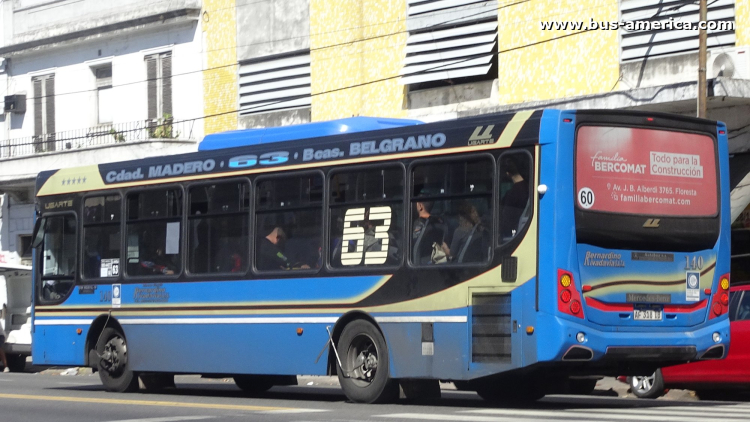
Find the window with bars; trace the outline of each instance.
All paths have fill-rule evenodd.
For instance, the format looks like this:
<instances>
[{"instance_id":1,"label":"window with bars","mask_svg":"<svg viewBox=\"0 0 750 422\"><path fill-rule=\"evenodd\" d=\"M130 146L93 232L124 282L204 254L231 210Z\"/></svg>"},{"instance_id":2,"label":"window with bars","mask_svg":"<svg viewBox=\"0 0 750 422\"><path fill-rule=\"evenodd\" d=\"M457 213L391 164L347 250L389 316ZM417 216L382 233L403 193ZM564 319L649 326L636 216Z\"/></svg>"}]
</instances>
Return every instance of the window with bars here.
<instances>
[{"instance_id":1,"label":"window with bars","mask_svg":"<svg viewBox=\"0 0 750 422\"><path fill-rule=\"evenodd\" d=\"M56 147L55 142L55 83L55 74L32 77L32 81L34 96L34 118L35 152L44 152L55 151Z\"/></svg>"},{"instance_id":2,"label":"window with bars","mask_svg":"<svg viewBox=\"0 0 750 422\"><path fill-rule=\"evenodd\" d=\"M245 115L292 109L311 106L311 84L310 53L308 49L287 56L266 58L241 63L239 71L239 94L240 114Z\"/></svg>"},{"instance_id":3,"label":"window with bars","mask_svg":"<svg viewBox=\"0 0 750 422\"><path fill-rule=\"evenodd\" d=\"M110 63L103 66L92 68L94 74L96 79L97 95L97 120L99 124L113 123L113 103L114 99L112 95L112 65Z\"/></svg>"},{"instance_id":4,"label":"window with bars","mask_svg":"<svg viewBox=\"0 0 750 422\"><path fill-rule=\"evenodd\" d=\"M641 29L635 24L635 30L629 31L625 28L620 29L621 62L643 60L649 58L681 53L696 52L699 46L698 30L649 30ZM641 0L620 0L621 21L638 24L646 22L660 22L666 24L672 21L684 23L688 22L697 23L699 19L699 6L697 1L675 0L663 0L658 2ZM707 21L735 21L734 0L713 0L708 2ZM709 49L735 46L735 30L718 29L714 30L708 29L707 44Z\"/></svg>"},{"instance_id":5,"label":"window with bars","mask_svg":"<svg viewBox=\"0 0 750 422\"><path fill-rule=\"evenodd\" d=\"M151 121L155 121L172 117L173 113L172 108L172 86L171 82L172 72L172 52L164 52L156 54L145 56L147 75L148 118Z\"/></svg>"},{"instance_id":6,"label":"window with bars","mask_svg":"<svg viewBox=\"0 0 750 422\"><path fill-rule=\"evenodd\" d=\"M406 54L401 73L400 84L409 85L411 90L486 80L493 80L497 73L497 33L498 29L497 0L407 0L407 26L408 32Z\"/></svg>"}]
</instances>

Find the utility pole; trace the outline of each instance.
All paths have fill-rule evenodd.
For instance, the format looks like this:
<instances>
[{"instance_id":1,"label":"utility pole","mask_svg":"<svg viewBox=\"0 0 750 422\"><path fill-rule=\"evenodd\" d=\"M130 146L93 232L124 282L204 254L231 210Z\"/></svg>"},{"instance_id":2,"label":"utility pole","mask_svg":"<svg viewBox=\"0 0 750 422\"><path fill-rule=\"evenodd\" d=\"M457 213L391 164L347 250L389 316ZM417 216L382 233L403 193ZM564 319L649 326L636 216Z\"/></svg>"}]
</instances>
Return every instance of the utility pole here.
<instances>
[{"instance_id":1,"label":"utility pole","mask_svg":"<svg viewBox=\"0 0 750 422\"><path fill-rule=\"evenodd\" d=\"M707 84L706 77L707 55L707 29L699 27L699 52L698 75L697 104L697 117L702 118L706 118L707 110ZM707 22L707 0L699 0L699 23Z\"/></svg>"}]
</instances>

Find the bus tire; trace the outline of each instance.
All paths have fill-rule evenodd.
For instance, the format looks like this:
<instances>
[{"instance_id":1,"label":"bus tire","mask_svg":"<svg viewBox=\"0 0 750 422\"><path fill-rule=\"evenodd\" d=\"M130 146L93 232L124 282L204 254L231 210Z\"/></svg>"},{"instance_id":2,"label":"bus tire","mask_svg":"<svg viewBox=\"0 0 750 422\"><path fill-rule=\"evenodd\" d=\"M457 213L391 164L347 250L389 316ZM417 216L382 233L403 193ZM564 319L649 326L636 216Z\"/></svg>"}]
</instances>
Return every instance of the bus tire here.
<instances>
[{"instance_id":1,"label":"bus tire","mask_svg":"<svg viewBox=\"0 0 750 422\"><path fill-rule=\"evenodd\" d=\"M386 342L379 330L372 323L360 319L349 323L344 329L338 342L338 352L343 368L337 371L340 384L345 394L352 402L361 403L380 403L393 402L399 398L399 385L397 381L390 378L389 369L389 356Z\"/></svg>"},{"instance_id":2,"label":"bus tire","mask_svg":"<svg viewBox=\"0 0 750 422\"><path fill-rule=\"evenodd\" d=\"M25 368L26 364L26 356L21 354L7 354L6 357L8 363L8 367L10 372L23 372Z\"/></svg>"},{"instance_id":3,"label":"bus tire","mask_svg":"<svg viewBox=\"0 0 750 422\"><path fill-rule=\"evenodd\" d=\"M108 327L103 330L96 348L99 359L98 365L100 378L106 390L112 392L132 392L137 391L139 387L138 376L130 368L128 361L127 346L125 336L117 329L112 327Z\"/></svg>"}]
</instances>

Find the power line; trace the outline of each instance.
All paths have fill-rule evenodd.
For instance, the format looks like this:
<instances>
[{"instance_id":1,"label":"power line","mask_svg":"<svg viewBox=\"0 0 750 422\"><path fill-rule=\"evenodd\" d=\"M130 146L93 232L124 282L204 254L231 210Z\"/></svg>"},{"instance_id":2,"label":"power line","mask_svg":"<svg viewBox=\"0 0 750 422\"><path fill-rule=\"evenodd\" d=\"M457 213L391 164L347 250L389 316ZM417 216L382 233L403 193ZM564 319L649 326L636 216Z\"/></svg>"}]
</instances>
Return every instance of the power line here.
<instances>
[{"instance_id":1,"label":"power line","mask_svg":"<svg viewBox=\"0 0 750 422\"><path fill-rule=\"evenodd\" d=\"M345 46L355 43L368 41L392 36L404 33L408 33L408 31L401 31L357 40L343 42L310 49L310 52ZM239 62L234 62L229 64L217 66L210 68L172 74L169 78L211 71L236 66L240 64ZM50 97L57 97L61 96L97 92L98 88L65 92L35 97L27 97L27 100L40 99ZM161 79L164 77L147 78L147 79L112 85L112 88L141 84ZM436 24L424 29L437 28L443 26L458 19L465 19L487 13L486 11L471 15L465 16ZM497 10L532 1L530 0L520 0L513 3L507 3L497 8ZM337 57L362 54L360 52L343 55ZM274 40L276 42L295 39L291 38ZM217 50L209 50L201 53L202 54L212 51L219 51ZM389 48L395 46L388 46L377 50ZM229 47L236 48L241 46ZM243 46L255 45L249 44Z\"/></svg>"},{"instance_id":2,"label":"power line","mask_svg":"<svg viewBox=\"0 0 750 422\"><path fill-rule=\"evenodd\" d=\"M330 94L349 89L353 89L394 79L401 77L400 75L395 75L365 82L349 86L337 88L326 91L311 94L310 97ZM574 36L593 31L594 30L588 29L556 37L499 51L497 55L514 51ZM261 106L240 109L235 109L228 111L205 115L189 119L175 120L170 124L175 124L224 116L245 111L250 111ZM445 66L463 62L477 58L473 56L458 61L433 67L424 71L427 72L441 68ZM297 98L291 98L277 101L269 104L264 104L263 107L270 105L281 104ZM143 128L115 131L119 134L144 130ZM86 136L77 136L79 137L66 138L63 140L68 141L80 139L86 139ZM163 125L155 125L157 127Z\"/></svg>"},{"instance_id":3,"label":"power line","mask_svg":"<svg viewBox=\"0 0 750 422\"><path fill-rule=\"evenodd\" d=\"M410 32L408 31L400 31L393 33L328 45L311 49L310 52L315 51L350 45L354 43L363 42ZM241 63L234 62L229 64L217 66L210 68L172 74L170 78L211 71L237 66ZM27 101L34 99L97 92L98 88L58 93L36 97L27 97ZM163 79L158 77L112 85L112 88L141 84L161 79ZM458 19L464 19L487 13L486 11L470 15L439 23L424 29L434 28L438 28ZM511 3L506 3L498 7L497 10L532 1L533 0L521 0ZM607 6L605 4L600 6L585 8L567 12L563 14L568 14ZM513 22L504 26L515 25L536 20L535 18ZM392 45L377 49L365 51L368 52L382 50L397 46ZM336 56L341 57L361 54L364 52L357 52L349 54ZM293 38L274 40L274 42L295 39ZM550 15L544 17L558 16L562 14ZM333 59L321 59L318 61L329 60ZM251 4L260 3L259 1ZM229 47L236 48L241 46ZM207 50L210 51L219 51L217 50Z\"/></svg>"}]
</instances>

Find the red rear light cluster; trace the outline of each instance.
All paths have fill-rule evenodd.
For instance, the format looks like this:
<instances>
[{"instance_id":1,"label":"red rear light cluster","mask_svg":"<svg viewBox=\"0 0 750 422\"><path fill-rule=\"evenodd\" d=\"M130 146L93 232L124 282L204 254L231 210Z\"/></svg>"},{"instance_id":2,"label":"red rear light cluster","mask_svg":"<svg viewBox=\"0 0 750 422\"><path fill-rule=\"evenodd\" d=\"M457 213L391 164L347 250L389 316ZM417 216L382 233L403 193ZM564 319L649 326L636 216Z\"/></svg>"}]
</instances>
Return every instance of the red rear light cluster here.
<instances>
[{"instance_id":1,"label":"red rear light cluster","mask_svg":"<svg viewBox=\"0 0 750 422\"><path fill-rule=\"evenodd\" d=\"M709 314L709 320L720 316L728 312L729 296L729 283L730 285L729 273L721 276L718 288L712 299L712 303Z\"/></svg>"},{"instance_id":2,"label":"red rear light cluster","mask_svg":"<svg viewBox=\"0 0 750 422\"><path fill-rule=\"evenodd\" d=\"M558 280L557 284L558 288L558 310L564 313L580 318L584 318L581 302L581 296L575 286L573 275L569 272L562 270L558 270Z\"/></svg>"}]
</instances>

